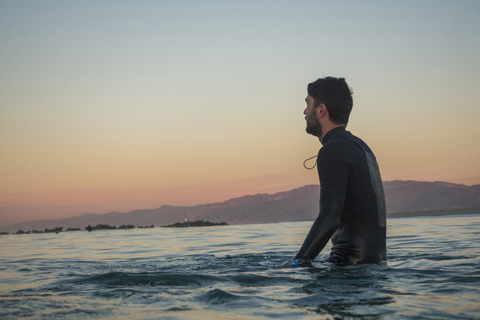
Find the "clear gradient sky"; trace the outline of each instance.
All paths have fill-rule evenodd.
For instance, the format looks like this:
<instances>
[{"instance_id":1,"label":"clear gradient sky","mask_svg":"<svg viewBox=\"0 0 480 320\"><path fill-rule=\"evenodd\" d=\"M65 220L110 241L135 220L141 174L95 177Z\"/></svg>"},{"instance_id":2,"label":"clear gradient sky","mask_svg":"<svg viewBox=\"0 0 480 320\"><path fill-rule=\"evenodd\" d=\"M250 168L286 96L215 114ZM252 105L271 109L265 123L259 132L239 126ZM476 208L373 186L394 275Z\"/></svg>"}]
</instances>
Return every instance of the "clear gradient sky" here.
<instances>
[{"instance_id":1,"label":"clear gradient sky","mask_svg":"<svg viewBox=\"0 0 480 320\"><path fill-rule=\"evenodd\" d=\"M471 185L480 183L480 1L115 1L14 1L0 0L0 226L22 221L68 216L88 212L99 213L158 207L164 204L187 205L219 201L246 194L280 191L318 182L316 170L306 171L302 162L317 153L320 146L318 139L305 133L304 109L307 83L328 75L345 77L354 93L354 106L347 129L368 143L377 156L383 180L446 181Z\"/></svg>"}]
</instances>

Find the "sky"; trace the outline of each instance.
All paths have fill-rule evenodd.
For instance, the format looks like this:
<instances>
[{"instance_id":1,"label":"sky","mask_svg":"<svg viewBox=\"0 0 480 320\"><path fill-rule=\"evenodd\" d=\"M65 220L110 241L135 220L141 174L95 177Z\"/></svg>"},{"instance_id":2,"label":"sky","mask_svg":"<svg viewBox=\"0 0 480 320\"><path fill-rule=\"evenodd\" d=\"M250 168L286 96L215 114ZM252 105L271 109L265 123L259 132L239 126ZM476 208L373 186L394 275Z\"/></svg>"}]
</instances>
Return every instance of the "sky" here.
<instances>
[{"instance_id":1,"label":"sky","mask_svg":"<svg viewBox=\"0 0 480 320\"><path fill-rule=\"evenodd\" d=\"M384 181L398 180L443 181L468 185L480 184L480 58L480 1L75 1L0 1L0 226L24 221L65 217L85 213L100 213L159 207L164 204L190 205L220 201L248 194L279 192L318 182L316 170L305 170L302 161L316 154L321 146L317 138L305 134L304 110L307 84L324 76L345 77L353 92L354 106L347 129L364 140L376 154Z\"/></svg>"}]
</instances>

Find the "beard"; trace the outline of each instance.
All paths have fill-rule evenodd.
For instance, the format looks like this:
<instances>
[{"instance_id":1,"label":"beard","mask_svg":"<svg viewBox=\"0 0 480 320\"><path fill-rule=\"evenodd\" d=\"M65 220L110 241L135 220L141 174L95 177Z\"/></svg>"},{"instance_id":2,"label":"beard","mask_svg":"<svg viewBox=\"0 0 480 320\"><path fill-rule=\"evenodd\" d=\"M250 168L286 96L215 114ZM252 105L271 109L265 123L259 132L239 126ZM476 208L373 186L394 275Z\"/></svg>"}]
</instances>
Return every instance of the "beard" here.
<instances>
[{"instance_id":1,"label":"beard","mask_svg":"<svg viewBox=\"0 0 480 320\"><path fill-rule=\"evenodd\" d=\"M322 137L322 126L315 114L315 112L311 112L309 116L306 119L307 126L306 128L306 132L312 135L316 136L321 139Z\"/></svg>"}]
</instances>

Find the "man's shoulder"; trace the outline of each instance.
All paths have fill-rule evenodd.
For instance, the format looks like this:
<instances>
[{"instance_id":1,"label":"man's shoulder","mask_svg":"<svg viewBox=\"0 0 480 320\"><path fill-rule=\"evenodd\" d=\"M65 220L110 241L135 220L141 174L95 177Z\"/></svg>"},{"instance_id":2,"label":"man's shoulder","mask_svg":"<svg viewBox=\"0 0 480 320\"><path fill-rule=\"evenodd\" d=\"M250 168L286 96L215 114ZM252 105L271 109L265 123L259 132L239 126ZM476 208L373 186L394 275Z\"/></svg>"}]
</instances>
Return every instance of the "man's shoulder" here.
<instances>
[{"instance_id":1,"label":"man's shoulder","mask_svg":"<svg viewBox=\"0 0 480 320\"><path fill-rule=\"evenodd\" d=\"M355 147L355 143L349 139L340 137L336 137L331 139L325 144L320 149L318 155L320 157L330 157L333 155L338 156L342 154L348 154L351 149Z\"/></svg>"},{"instance_id":2,"label":"man's shoulder","mask_svg":"<svg viewBox=\"0 0 480 320\"><path fill-rule=\"evenodd\" d=\"M342 154L347 155L358 154L363 153L363 149L368 149L368 146L359 138L353 135L349 131L344 131L331 137L322 147L319 151L319 156L325 157L333 154L337 155ZM366 148L362 147L365 146Z\"/></svg>"},{"instance_id":3,"label":"man's shoulder","mask_svg":"<svg viewBox=\"0 0 480 320\"><path fill-rule=\"evenodd\" d=\"M333 142L337 143L341 145L345 144L347 145L351 144L355 144L361 148L362 149L369 149L368 145L360 138L352 134L351 132L345 130L339 132L333 136L332 137L329 142Z\"/></svg>"}]
</instances>

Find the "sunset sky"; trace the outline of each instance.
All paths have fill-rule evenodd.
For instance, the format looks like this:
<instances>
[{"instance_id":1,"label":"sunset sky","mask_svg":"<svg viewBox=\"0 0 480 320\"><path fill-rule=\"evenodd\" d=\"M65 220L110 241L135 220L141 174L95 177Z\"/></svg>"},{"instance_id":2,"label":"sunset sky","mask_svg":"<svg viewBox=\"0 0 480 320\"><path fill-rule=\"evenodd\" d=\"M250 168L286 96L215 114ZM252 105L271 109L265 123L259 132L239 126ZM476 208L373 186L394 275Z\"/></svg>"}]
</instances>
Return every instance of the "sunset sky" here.
<instances>
[{"instance_id":1,"label":"sunset sky","mask_svg":"<svg viewBox=\"0 0 480 320\"><path fill-rule=\"evenodd\" d=\"M65 217L88 212L97 213L159 207L164 204L188 205L227 200L232 197L263 192L272 193L319 182L316 171L303 169L303 161L317 153L320 146L318 139L305 133L304 109L307 84L323 76L345 77L354 94L354 106L347 129L366 141L377 156L383 180L445 181L469 185L480 184L480 1L116 1L14 1L0 0L0 226L28 220Z\"/></svg>"}]
</instances>

